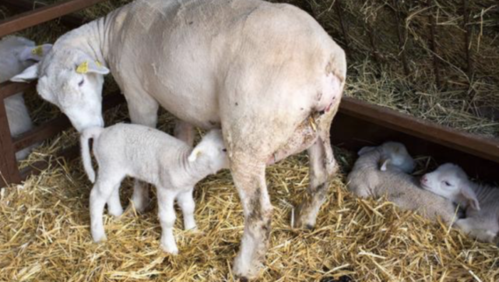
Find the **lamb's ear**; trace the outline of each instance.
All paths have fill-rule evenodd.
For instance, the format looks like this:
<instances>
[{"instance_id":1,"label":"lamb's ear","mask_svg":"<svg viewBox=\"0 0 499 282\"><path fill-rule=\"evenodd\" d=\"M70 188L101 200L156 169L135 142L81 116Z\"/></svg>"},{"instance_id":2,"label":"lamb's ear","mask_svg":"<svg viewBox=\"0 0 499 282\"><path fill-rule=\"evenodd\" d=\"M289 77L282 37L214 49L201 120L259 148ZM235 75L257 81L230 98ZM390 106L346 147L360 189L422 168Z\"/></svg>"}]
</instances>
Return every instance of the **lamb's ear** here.
<instances>
[{"instance_id":1,"label":"lamb's ear","mask_svg":"<svg viewBox=\"0 0 499 282\"><path fill-rule=\"evenodd\" d=\"M80 74L94 73L103 75L107 75L110 72L109 69L104 66L100 62L96 61L88 60L83 60L76 68L76 72Z\"/></svg>"},{"instance_id":2,"label":"lamb's ear","mask_svg":"<svg viewBox=\"0 0 499 282\"><path fill-rule=\"evenodd\" d=\"M474 191L467 185L461 185L460 190L461 197L462 197L467 201L469 206L478 211L480 210L480 207L479 202Z\"/></svg>"},{"instance_id":3,"label":"lamb's ear","mask_svg":"<svg viewBox=\"0 0 499 282\"><path fill-rule=\"evenodd\" d=\"M33 65L24 70L23 72L11 78L10 81L17 82L28 82L32 80L34 80L38 78L38 63L37 63Z\"/></svg>"},{"instance_id":4,"label":"lamb's ear","mask_svg":"<svg viewBox=\"0 0 499 282\"><path fill-rule=\"evenodd\" d=\"M362 148L358 151L358 155L360 156L364 154L372 151L376 149L376 147L371 146L367 146Z\"/></svg>"},{"instance_id":5,"label":"lamb's ear","mask_svg":"<svg viewBox=\"0 0 499 282\"><path fill-rule=\"evenodd\" d=\"M51 44L42 44L44 45L40 45L33 47L34 46L25 47L23 51L20 54L20 60L25 61L32 60L39 61L51 50L53 45Z\"/></svg>"},{"instance_id":6,"label":"lamb's ear","mask_svg":"<svg viewBox=\"0 0 499 282\"><path fill-rule=\"evenodd\" d=\"M385 158L381 158L379 163L380 165L380 170L382 171L386 171L387 169L387 165L392 161L389 159Z\"/></svg>"},{"instance_id":7,"label":"lamb's ear","mask_svg":"<svg viewBox=\"0 0 499 282\"><path fill-rule=\"evenodd\" d=\"M188 158L188 161L191 162L195 162L200 155L202 154L202 150L198 148L194 148Z\"/></svg>"}]
</instances>

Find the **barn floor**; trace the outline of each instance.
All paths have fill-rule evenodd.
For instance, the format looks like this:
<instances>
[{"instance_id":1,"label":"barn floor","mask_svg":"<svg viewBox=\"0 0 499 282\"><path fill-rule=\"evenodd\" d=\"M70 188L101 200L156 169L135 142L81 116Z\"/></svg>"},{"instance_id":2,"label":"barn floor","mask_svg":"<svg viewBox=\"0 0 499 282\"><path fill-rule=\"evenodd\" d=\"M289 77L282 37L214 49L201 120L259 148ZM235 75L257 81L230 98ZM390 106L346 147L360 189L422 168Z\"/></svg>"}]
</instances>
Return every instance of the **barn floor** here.
<instances>
[{"instance_id":1,"label":"barn floor","mask_svg":"<svg viewBox=\"0 0 499 282\"><path fill-rule=\"evenodd\" d=\"M131 208L120 218L105 217L105 226L109 241L99 244L92 243L89 227L88 197L91 185L82 171L81 161L77 160L67 163L62 160L36 177L32 177L23 185L2 190L0 201L0 281L136 281L140 280L163 281L232 281L231 264L237 251L243 228L242 210L229 171L224 171L201 182L196 189L196 216L200 233L183 232L180 217L175 232L180 251L178 256L170 256L159 250L160 229L155 201L150 211L137 215ZM492 245L476 242L445 226L428 222L414 214L401 211L388 202L371 200L367 201L355 199L346 189L343 175L339 174L331 183L330 195L320 214L314 231L290 229L291 214L308 184L307 156L302 154L267 168L267 178L272 201L275 208L270 248L261 281L331 281L342 276L348 276L355 281L499 281L499 249ZM76 140L74 132L68 132L34 153L28 163L48 154L53 150ZM345 168L351 161L351 154L337 149L336 157ZM122 202L126 205L131 192L131 180L122 185ZM168 117L162 119L166 131L172 130Z\"/></svg>"}]
</instances>

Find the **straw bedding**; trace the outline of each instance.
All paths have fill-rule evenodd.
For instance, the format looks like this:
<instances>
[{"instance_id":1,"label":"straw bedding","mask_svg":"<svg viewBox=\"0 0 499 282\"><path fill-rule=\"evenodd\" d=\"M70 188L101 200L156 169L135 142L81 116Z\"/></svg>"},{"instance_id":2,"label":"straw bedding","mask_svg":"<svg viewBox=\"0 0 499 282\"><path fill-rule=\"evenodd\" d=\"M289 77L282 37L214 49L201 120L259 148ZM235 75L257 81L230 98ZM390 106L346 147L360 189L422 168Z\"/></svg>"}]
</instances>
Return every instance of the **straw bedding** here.
<instances>
[{"instance_id":1,"label":"straw bedding","mask_svg":"<svg viewBox=\"0 0 499 282\"><path fill-rule=\"evenodd\" d=\"M175 233L180 251L178 256L168 255L159 250L160 227L157 217L157 208L154 198L150 210L143 214L137 214L130 208L118 219L105 215L105 227L109 240L98 245L92 242L89 226L88 198L91 185L86 178L79 159L71 162L62 159L38 176L29 178L24 185L2 190L0 202L0 281L136 281L141 280L164 281L233 281L230 266L238 248L243 229L242 209L229 172L224 171L201 182L196 189L196 217L200 231L196 233L183 231L179 210ZM345 173L353 162L353 154L336 148L336 156L343 170L331 183L331 190L313 231L290 228L294 210L308 184L308 159L304 153L267 168L267 179L274 208L272 241L261 281L499 281L499 249L493 245L476 242L440 223L431 223L413 213L403 212L384 200L358 200L345 189ZM32 155L29 161L52 154L55 148L73 143L78 139L72 130L54 140L54 144L45 146ZM172 132L172 118L165 112L160 119L161 129ZM131 181L127 180L122 186L122 202L126 205L131 193ZM121 111L107 113L107 119L122 120ZM424 167L429 160L424 158L419 161Z\"/></svg>"},{"instance_id":2,"label":"straw bedding","mask_svg":"<svg viewBox=\"0 0 499 282\"><path fill-rule=\"evenodd\" d=\"M71 162L60 159L38 176L30 178L22 185L2 189L0 195L0 281L233 281L230 265L238 249L243 229L242 209L229 172L224 171L201 182L196 189L196 218L200 231L196 233L183 231L179 211L175 233L181 254L175 256L167 255L159 250L160 229L154 197L150 210L143 214L138 214L130 207L120 219L105 215L105 227L109 241L99 244L93 244L89 230L88 198L91 186L85 176L79 159ZM353 163L354 154L336 148L336 157L343 169L331 182L331 190L313 231L295 229L290 226L295 208L308 184L308 159L304 153L267 168L267 180L274 210L272 240L261 281L499 281L499 249L493 245L476 242L440 223L431 223L411 212L403 212L384 200L358 200L345 189L345 174ZM395 80L391 72L376 73L372 61L352 59L348 93L379 104L397 105L397 109L415 114L425 105L414 100L414 96L398 93L405 80ZM77 143L77 136L74 130L69 130L43 145L24 162L23 167L41 159L54 159L56 150ZM35 120L41 122L57 114L54 108L34 98L29 98L30 107L34 109ZM456 110L462 121L449 114L447 121L455 122L456 128L469 130L470 114ZM24 34L40 39L58 37L49 31L44 36L40 31L60 26L51 22L43 28L34 29ZM122 106L106 114L106 124L126 119L126 108ZM84 14L91 17L103 14L114 5L125 1L111 1L99 6L98 10L87 9ZM162 130L172 133L172 116L162 112L159 125ZM127 206L131 191L131 180L122 184L121 202ZM304 2L317 13L318 9L326 10L331 1L317 2ZM427 91L420 99L428 101L433 99L448 111L444 102L438 102L441 96L433 96ZM427 166L428 158L420 158L420 167ZM436 109L421 111L431 118ZM491 135L478 125L477 132ZM115 88L112 82L108 82L107 90ZM1 9L0 15L9 14L8 10ZM483 120L475 115L478 124Z\"/></svg>"}]
</instances>

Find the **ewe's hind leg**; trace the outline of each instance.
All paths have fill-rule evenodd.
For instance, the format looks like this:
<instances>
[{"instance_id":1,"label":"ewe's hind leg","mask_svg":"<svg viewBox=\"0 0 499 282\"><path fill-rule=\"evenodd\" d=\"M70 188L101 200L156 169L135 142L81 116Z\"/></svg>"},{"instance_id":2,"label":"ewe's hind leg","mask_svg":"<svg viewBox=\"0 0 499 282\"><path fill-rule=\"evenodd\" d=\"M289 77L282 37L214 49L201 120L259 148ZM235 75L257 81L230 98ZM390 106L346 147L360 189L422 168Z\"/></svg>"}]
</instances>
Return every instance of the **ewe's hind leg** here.
<instances>
[{"instance_id":1,"label":"ewe's hind leg","mask_svg":"<svg viewBox=\"0 0 499 282\"><path fill-rule=\"evenodd\" d=\"M174 201L177 193L170 191L163 187L157 187L157 191L158 205L159 214L158 214L162 230L161 241L161 248L166 252L172 254L177 254L178 250L173 233L173 229L176 217L174 207Z\"/></svg>"},{"instance_id":2,"label":"ewe's hind leg","mask_svg":"<svg viewBox=\"0 0 499 282\"><path fill-rule=\"evenodd\" d=\"M271 227L271 220L273 208L270 201L265 180L265 159L258 160L252 152L235 154L231 159L231 168L233 177L243 208L245 219L244 232L239 252L234 262L234 271L236 275L252 279L257 276L262 266L269 243L269 239Z\"/></svg>"},{"instance_id":3,"label":"ewe's hind leg","mask_svg":"<svg viewBox=\"0 0 499 282\"><path fill-rule=\"evenodd\" d=\"M159 105L154 99L146 94L139 96L138 92L128 91L136 94L130 97L126 91L125 95L127 99L130 117L132 123L148 126L154 128L156 127L157 119L157 113ZM138 180L134 180L134 190L132 200L136 210L139 212L144 212L149 203L149 188L147 184Z\"/></svg>"},{"instance_id":4,"label":"ewe's hind leg","mask_svg":"<svg viewBox=\"0 0 499 282\"><path fill-rule=\"evenodd\" d=\"M319 136L315 143L308 149L310 165L310 183L305 196L299 208L297 224L298 227L305 227L310 229L315 226L317 216L321 206L326 200L327 194L329 190L329 182L336 172L338 168L337 164L334 158L333 152L330 141L329 134L332 118L336 112L335 108L332 113L322 115L321 118L318 132Z\"/></svg>"},{"instance_id":5,"label":"ewe's hind leg","mask_svg":"<svg viewBox=\"0 0 499 282\"><path fill-rule=\"evenodd\" d=\"M124 176L113 175L113 173L104 171L99 171L97 182L94 185L90 194L90 207L91 231L94 242L99 242L106 239L106 237L103 225L103 216L104 206L111 196L113 192L114 187L119 186L124 177Z\"/></svg>"},{"instance_id":6,"label":"ewe's hind leg","mask_svg":"<svg viewBox=\"0 0 499 282\"><path fill-rule=\"evenodd\" d=\"M194 218L195 204L193 197L193 191L194 187L188 190L188 191L180 193L177 197L177 200L183 214L184 225L184 229L186 230L195 229L197 228L196 223Z\"/></svg>"}]
</instances>

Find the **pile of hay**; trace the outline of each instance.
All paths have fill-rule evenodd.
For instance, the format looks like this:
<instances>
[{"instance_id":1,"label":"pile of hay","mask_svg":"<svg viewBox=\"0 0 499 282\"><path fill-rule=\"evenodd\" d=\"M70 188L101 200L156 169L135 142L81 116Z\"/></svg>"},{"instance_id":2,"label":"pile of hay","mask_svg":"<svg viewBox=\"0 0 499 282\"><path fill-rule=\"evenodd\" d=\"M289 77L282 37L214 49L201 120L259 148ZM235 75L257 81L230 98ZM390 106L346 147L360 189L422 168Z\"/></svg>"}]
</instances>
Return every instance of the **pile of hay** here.
<instances>
[{"instance_id":1,"label":"pile of hay","mask_svg":"<svg viewBox=\"0 0 499 282\"><path fill-rule=\"evenodd\" d=\"M105 227L109 241L99 244L93 244L89 230L88 198L91 185L84 174L79 160L69 162L60 158L58 163L52 165L38 176L30 178L22 185L2 189L0 195L0 281L136 281L141 280L164 281L231 281L233 277L230 266L238 249L243 229L243 216L238 197L229 173L225 171L202 181L196 189L196 216L200 233L183 232L179 211L175 233L180 251L179 256L171 256L159 251L160 228L155 198L150 211L138 215L131 209L118 219L106 216ZM261 281L341 281L348 281L347 277L359 281L499 281L499 249L493 245L476 242L442 224L431 223L410 212L403 212L384 200L358 200L346 190L344 177L353 160L351 153L336 149L336 156L343 170L332 182L329 197L320 214L314 231L292 229L290 225L291 217L308 184L308 158L302 154L267 168L268 185L274 207L272 241ZM491 135L485 131L498 125L483 126L482 119L455 108L452 99L458 104L461 91L436 93L426 76L431 76L428 66L413 74L412 82L400 76L402 72L389 64L384 64L382 73L360 46L366 46L351 35L350 49L358 48L360 54L349 53L350 71L348 94L379 104L388 105L409 113L452 125L459 128ZM69 130L37 149L23 165L29 165L41 159L54 159L56 150L76 144L77 136L74 130ZM317 17L342 45L341 35L336 35L334 13L328 11L333 1L317 1L303 4L310 5ZM66 30L54 21L22 33L38 42L52 41ZM53 107L40 101L34 94L28 94L28 101L34 112L35 121L42 122L60 114ZM80 13L86 17L94 18L127 1L109 1ZM121 106L106 114L106 123L110 124L127 118L127 107ZM159 123L162 130L172 133L172 116L162 112ZM131 180L122 185L122 201L125 206L131 193ZM410 67L415 70L423 60L412 59ZM345 18L352 20L358 11L344 12ZM476 78L477 88L492 86ZM10 11L0 6L0 16L9 15ZM106 92L116 89L112 82L108 80ZM443 110L456 114L447 113L445 120L441 118ZM471 124L476 124L476 129L465 128ZM472 116L477 122L469 122Z\"/></svg>"}]
</instances>

